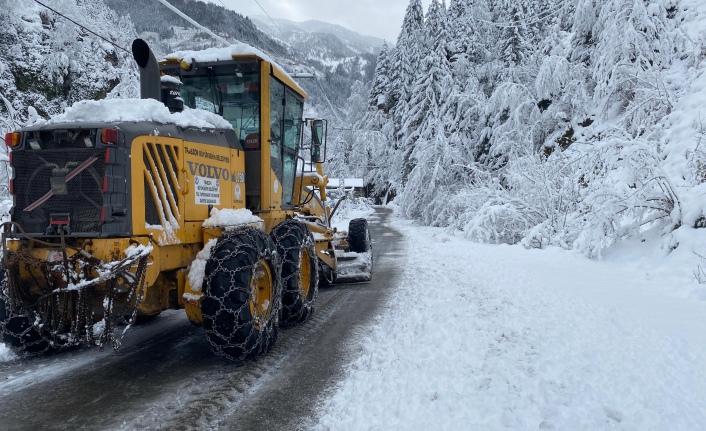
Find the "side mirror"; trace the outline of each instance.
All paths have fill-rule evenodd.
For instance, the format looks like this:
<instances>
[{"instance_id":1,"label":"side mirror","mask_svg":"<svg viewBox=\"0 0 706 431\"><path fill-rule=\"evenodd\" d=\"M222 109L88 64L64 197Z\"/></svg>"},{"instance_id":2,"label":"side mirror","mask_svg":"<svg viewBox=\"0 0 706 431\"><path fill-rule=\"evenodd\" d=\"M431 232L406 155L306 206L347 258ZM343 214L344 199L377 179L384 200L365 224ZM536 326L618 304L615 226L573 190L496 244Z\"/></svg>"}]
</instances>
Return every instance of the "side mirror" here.
<instances>
[{"instance_id":1,"label":"side mirror","mask_svg":"<svg viewBox=\"0 0 706 431\"><path fill-rule=\"evenodd\" d=\"M322 162L323 160L321 156L321 149L324 137L324 120L314 120L311 124L311 162Z\"/></svg>"}]
</instances>

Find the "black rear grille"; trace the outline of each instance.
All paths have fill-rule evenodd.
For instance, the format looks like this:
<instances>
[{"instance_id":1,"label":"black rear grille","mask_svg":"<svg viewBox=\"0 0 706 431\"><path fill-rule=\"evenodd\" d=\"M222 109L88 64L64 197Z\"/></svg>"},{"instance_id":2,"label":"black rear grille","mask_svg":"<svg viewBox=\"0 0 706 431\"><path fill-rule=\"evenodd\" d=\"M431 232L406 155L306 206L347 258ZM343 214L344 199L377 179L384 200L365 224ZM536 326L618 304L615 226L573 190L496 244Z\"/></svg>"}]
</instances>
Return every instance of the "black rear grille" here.
<instances>
[{"instance_id":1,"label":"black rear grille","mask_svg":"<svg viewBox=\"0 0 706 431\"><path fill-rule=\"evenodd\" d=\"M70 235L100 234L102 224L101 215L103 204L103 182L105 175L105 148L66 148L62 149L27 150L14 152L13 157L15 206L13 211L12 220L20 224L28 233L45 235L50 226L52 217L68 213L70 221ZM66 179L66 194L54 194L42 202L46 194L52 191L52 176Z\"/></svg>"},{"instance_id":2,"label":"black rear grille","mask_svg":"<svg viewBox=\"0 0 706 431\"><path fill-rule=\"evenodd\" d=\"M146 178L144 181L145 199L145 220L147 224L152 225L160 225L161 223L159 213L155 201L153 197L153 193Z\"/></svg>"}]
</instances>

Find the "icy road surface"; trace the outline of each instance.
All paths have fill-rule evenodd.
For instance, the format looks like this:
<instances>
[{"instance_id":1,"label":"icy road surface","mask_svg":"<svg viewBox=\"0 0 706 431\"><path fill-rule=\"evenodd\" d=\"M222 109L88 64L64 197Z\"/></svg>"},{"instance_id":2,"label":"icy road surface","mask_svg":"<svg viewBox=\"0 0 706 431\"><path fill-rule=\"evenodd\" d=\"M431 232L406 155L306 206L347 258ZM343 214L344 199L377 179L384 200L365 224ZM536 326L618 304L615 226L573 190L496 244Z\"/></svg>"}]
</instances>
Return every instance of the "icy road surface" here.
<instances>
[{"instance_id":1,"label":"icy road surface","mask_svg":"<svg viewBox=\"0 0 706 431\"><path fill-rule=\"evenodd\" d=\"M404 255L402 235L387 225L392 210L379 208L369 219L375 254L373 282L321 288L313 318L304 325L281 331L275 348L263 358L239 368L213 355L201 329L191 325L182 311L168 311L147 324L137 326L128 333L119 352L84 348L39 358L22 358L0 363L0 430L212 430L286 430L311 428L317 400L343 377L343 365L351 360L349 345L363 336L365 327L378 315L397 281L400 265Z\"/></svg>"}]
</instances>

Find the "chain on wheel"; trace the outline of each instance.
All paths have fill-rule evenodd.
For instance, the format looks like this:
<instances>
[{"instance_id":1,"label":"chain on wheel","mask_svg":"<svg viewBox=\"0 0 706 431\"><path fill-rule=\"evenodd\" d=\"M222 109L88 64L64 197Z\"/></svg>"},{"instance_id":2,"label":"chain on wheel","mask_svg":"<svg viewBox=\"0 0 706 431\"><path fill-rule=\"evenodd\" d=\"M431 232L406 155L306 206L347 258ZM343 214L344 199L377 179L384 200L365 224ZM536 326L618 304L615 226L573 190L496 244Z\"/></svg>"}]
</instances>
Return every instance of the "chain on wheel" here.
<instances>
[{"instance_id":1,"label":"chain on wheel","mask_svg":"<svg viewBox=\"0 0 706 431\"><path fill-rule=\"evenodd\" d=\"M280 258L269 235L260 230L250 227L239 227L223 233L213 248L206 264L201 307L203 318L203 326L214 353L222 357L236 361L243 361L255 358L269 351L277 338L278 317L281 305L280 300Z\"/></svg>"},{"instance_id":2,"label":"chain on wheel","mask_svg":"<svg viewBox=\"0 0 706 431\"><path fill-rule=\"evenodd\" d=\"M315 299L318 293L318 279L319 275L318 260L312 234L304 224L296 220L288 220L275 227L271 234L276 245L278 254L282 257L282 264L281 277L283 286L282 297L282 307L280 323L285 326L305 322L313 312Z\"/></svg>"},{"instance_id":3,"label":"chain on wheel","mask_svg":"<svg viewBox=\"0 0 706 431\"><path fill-rule=\"evenodd\" d=\"M19 352L40 353L83 344L104 346L110 344L117 350L127 329L134 321L143 294L148 257L152 246L134 246L126 258L117 262L106 263L86 253L78 253L68 256L65 250L58 250L61 259L50 263L23 252L6 251L3 266L0 270L0 330L3 340ZM123 324L128 326L117 336L117 326Z\"/></svg>"}]
</instances>

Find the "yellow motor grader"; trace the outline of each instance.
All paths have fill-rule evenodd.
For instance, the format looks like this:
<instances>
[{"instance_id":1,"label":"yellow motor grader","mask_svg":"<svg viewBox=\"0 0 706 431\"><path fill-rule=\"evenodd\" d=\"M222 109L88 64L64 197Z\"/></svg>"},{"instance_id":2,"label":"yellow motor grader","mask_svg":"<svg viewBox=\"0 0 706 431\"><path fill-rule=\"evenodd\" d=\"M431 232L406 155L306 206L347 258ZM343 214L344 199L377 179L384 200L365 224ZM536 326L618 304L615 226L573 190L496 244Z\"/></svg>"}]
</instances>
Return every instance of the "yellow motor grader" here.
<instances>
[{"instance_id":1,"label":"yellow motor grader","mask_svg":"<svg viewBox=\"0 0 706 431\"><path fill-rule=\"evenodd\" d=\"M0 289L0 326L4 341L19 351L42 352L80 344L112 345L117 349L123 334L137 320L171 309L185 308L189 321L203 326L214 353L236 361L251 359L268 351L276 340L278 327L305 322L313 312L320 272L328 279L349 255L372 255L366 220L355 219L347 235L330 228L320 150L325 153L325 132L322 120L302 120L305 92L278 65L256 49L240 44L228 48L176 53L158 63L144 40L133 41L133 55L139 67L142 99L157 99L169 109L168 115L140 120L47 121L6 135L13 175L9 186L14 202L10 221L3 226L3 264ZM206 111L226 122L229 127L206 127L188 117ZM311 164L300 157L305 125L312 127ZM142 108L147 101L135 100L135 109ZM369 278L372 261L366 271L362 279Z\"/></svg>"}]
</instances>

